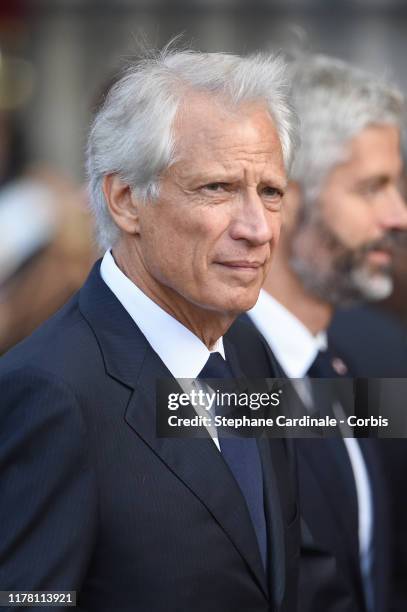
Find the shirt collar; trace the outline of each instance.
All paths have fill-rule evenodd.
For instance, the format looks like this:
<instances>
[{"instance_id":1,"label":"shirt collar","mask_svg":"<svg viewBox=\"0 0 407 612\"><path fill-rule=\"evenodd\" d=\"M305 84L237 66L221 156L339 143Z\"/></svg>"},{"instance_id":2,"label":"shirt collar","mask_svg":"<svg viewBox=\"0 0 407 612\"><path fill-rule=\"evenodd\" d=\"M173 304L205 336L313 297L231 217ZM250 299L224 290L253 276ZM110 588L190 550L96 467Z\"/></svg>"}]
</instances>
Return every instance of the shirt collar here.
<instances>
[{"instance_id":1,"label":"shirt collar","mask_svg":"<svg viewBox=\"0 0 407 612\"><path fill-rule=\"evenodd\" d=\"M196 378L206 363L211 352L219 352L225 360L225 355L222 337L218 339L210 351L199 338L152 300L123 273L116 264L110 251L106 251L102 261L100 271L101 277L111 290L137 325L151 346L175 378Z\"/></svg>"},{"instance_id":2,"label":"shirt collar","mask_svg":"<svg viewBox=\"0 0 407 612\"><path fill-rule=\"evenodd\" d=\"M262 290L255 306L248 314L271 348L280 364L288 376L292 378L303 378L320 350L327 350L327 336L325 330L314 336L303 323L266 291Z\"/></svg>"}]
</instances>

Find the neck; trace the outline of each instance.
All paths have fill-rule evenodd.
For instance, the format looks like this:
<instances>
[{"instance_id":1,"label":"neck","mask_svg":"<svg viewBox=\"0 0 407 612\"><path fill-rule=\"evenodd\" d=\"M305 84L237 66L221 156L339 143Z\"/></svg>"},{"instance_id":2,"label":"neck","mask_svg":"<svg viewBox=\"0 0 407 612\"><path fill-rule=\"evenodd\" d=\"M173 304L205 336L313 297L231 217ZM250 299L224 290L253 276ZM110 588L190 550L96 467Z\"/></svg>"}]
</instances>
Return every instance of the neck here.
<instances>
[{"instance_id":1,"label":"neck","mask_svg":"<svg viewBox=\"0 0 407 612\"><path fill-rule=\"evenodd\" d=\"M188 301L169 287L162 285L144 273L142 268L134 269L134 265L119 246L112 251L116 264L125 275L147 296L170 315L176 319L198 337L208 349L212 348L218 339L224 335L236 318L236 313L222 313L203 308Z\"/></svg>"},{"instance_id":2,"label":"neck","mask_svg":"<svg viewBox=\"0 0 407 612\"><path fill-rule=\"evenodd\" d=\"M333 309L331 305L307 292L300 280L288 265L286 261L279 257L274 261L263 288L304 324L310 332L314 335L324 330L328 327L333 315Z\"/></svg>"}]
</instances>

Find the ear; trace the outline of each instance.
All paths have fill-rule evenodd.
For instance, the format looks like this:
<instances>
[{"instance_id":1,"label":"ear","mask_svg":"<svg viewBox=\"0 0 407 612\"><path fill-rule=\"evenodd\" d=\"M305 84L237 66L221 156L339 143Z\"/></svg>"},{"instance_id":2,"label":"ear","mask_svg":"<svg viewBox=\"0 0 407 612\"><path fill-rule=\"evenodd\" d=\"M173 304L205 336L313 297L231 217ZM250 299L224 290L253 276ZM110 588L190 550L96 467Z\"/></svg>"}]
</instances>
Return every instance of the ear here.
<instances>
[{"instance_id":1,"label":"ear","mask_svg":"<svg viewBox=\"0 0 407 612\"><path fill-rule=\"evenodd\" d=\"M289 231L294 225L302 203L302 196L301 189L298 183L290 181L286 190L284 197L283 217L283 221L284 227Z\"/></svg>"},{"instance_id":2,"label":"ear","mask_svg":"<svg viewBox=\"0 0 407 612\"><path fill-rule=\"evenodd\" d=\"M129 185L123 182L117 174L109 174L104 176L102 187L106 202L108 206L110 213L116 224L123 232L134 235L139 233L139 208L140 204L132 193Z\"/></svg>"}]
</instances>

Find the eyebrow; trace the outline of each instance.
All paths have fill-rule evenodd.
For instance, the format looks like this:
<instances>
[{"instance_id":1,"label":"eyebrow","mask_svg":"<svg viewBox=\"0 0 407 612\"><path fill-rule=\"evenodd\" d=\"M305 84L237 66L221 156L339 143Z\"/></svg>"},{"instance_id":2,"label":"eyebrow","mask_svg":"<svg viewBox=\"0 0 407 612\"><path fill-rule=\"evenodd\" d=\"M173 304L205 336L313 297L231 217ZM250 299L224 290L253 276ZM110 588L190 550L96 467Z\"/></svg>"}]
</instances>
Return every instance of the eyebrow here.
<instances>
[{"instance_id":1,"label":"eyebrow","mask_svg":"<svg viewBox=\"0 0 407 612\"><path fill-rule=\"evenodd\" d=\"M214 171L210 173L206 173L199 176L194 181L194 185L202 185L206 183L237 183L242 181L242 175L235 174L220 170L218 171ZM268 176L259 181L258 185L269 185L281 190L282 191L286 190L288 183L287 179L282 177L276 176L272 177Z\"/></svg>"},{"instance_id":2,"label":"eyebrow","mask_svg":"<svg viewBox=\"0 0 407 612\"><path fill-rule=\"evenodd\" d=\"M270 185L284 192L285 192L288 186L288 180L284 178L284 179L277 177L274 178L270 180L268 180L263 181L259 184L263 184Z\"/></svg>"},{"instance_id":3,"label":"eyebrow","mask_svg":"<svg viewBox=\"0 0 407 612\"><path fill-rule=\"evenodd\" d=\"M391 177L388 175L383 174L365 179L360 180L357 184L358 188L364 188L374 186L378 186L386 185L389 181L390 183Z\"/></svg>"}]
</instances>

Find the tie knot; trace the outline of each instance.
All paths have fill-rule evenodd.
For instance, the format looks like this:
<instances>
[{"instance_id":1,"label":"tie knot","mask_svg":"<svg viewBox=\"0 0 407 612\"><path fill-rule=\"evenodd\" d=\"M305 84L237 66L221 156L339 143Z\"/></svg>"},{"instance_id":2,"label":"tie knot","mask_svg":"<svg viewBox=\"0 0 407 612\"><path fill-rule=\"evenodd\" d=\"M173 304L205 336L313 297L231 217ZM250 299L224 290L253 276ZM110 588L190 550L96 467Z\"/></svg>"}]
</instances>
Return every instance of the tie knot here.
<instances>
[{"instance_id":1,"label":"tie knot","mask_svg":"<svg viewBox=\"0 0 407 612\"><path fill-rule=\"evenodd\" d=\"M201 371L198 376L199 379L224 379L233 378L233 374L227 362L223 358L219 352L211 353L205 365Z\"/></svg>"}]
</instances>

